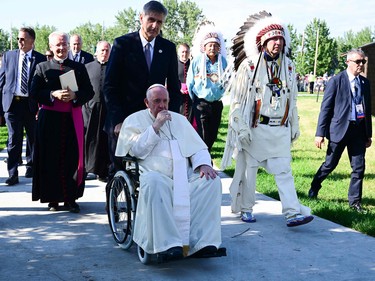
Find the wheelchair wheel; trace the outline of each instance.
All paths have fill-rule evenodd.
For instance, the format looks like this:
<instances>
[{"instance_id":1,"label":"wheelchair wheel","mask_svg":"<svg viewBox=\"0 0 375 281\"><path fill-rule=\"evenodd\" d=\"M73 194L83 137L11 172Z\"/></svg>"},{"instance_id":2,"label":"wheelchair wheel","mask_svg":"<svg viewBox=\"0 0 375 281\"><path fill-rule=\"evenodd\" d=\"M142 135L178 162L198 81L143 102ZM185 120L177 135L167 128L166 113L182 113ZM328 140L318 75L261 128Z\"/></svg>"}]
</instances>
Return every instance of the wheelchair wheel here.
<instances>
[{"instance_id":1,"label":"wheelchair wheel","mask_svg":"<svg viewBox=\"0 0 375 281\"><path fill-rule=\"evenodd\" d=\"M133 224L135 216L135 204L133 204L131 195L132 193L132 182L127 174L123 171L118 171L115 175L110 184L109 194L107 199L108 213L108 218L110 226L113 236L115 240L121 248L125 249L129 249L133 242Z\"/></svg>"},{"instance_id":2,"label":"wheelchair wheel","mask_svg":"<svg viewBox=\"0 0 375 281\"><path fill-rule=\"evenodd\" d=\"M141 262L142 263L146 265L151 263L151 256L152 258L151 254L146 253L138 244L137 246L137 251L138 257Z\"/></svg>"}]
</instances>

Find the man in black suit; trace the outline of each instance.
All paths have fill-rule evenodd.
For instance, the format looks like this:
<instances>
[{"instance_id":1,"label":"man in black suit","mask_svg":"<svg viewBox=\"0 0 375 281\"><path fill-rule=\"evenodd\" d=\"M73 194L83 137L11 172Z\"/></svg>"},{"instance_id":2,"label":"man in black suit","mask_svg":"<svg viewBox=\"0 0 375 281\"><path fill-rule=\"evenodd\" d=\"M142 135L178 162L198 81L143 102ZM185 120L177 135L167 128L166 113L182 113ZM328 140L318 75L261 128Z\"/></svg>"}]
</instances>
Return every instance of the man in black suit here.
<instances>
[{"instance_id":1,"label":"man in black suit","mask_svg":"<svg viewBox=\"0 0 375 281\"><path fill-rule=\"evenodd\" d=\"M26 27L22 27L19 31L17 39L19 49L6 52L3 57L0 73L0 91L1 103L8 130L8 143L7 148L8 154L7 165L9 176L5 183L9 185L14 185L19 182L18 175L18 166L22 151L23 135L24 127L27 135L27 143L30 153L27 157L26 170L25 177L32 177L32 157L35 133L36 117L38 109L37 103L29 97L29 90L37 63L47 60L44 55L33 50L35 38L35 32L32 28Z\"/></svg>"},{"instance_id":2,"label":"man in black suit","mask_svg":"<svg viewBox=\"0 0 375 281\"><path fill-rule=\"evenodd\" d=\"M127 34L117 38L114 41L106 72L104 91L104 97L107 110L107 115L104 129L107 132L109 140L109 151L111 162L109 177L112 177L118 167L114 154L117 141L117 137L124 119L131 114L145 108L144 100L146 91L149 86L153 84L167 84L168 91L170 94L170 110L178 112L180 104L180 83L178 78L177 63L177 56L175 44L159 36L161 28L167 15L167 10L159 1L150 1L144 5L142 13L140 15L141 28L139 31Z\"/></svg>"},{"instance_id":3,"label":"man in black suit","mask_svg":"<svg viewBox=\"0 0 375 281\"><path fill-rule=\"evenodd\" d=\"M93 55L89 53L82 50L82 45L83 45L81 36L77 34L75 34L70 37L70 49L68 53L69 59L84 64L94 61Z\"/></svg>"},{"instance_id":4,"label":"man in black suit","mask_svg":"<svg viewBox=\"0 0 375 281\"><path fill-rule=\"evenodd\" d=\"M308 194L310 198L316 198L324 180L336 167L346 146L348 154L352 169L350 185L349 184L348 198L350 207L359 212L363 212L361 204L363 180L365 168L365 156L366 148L370 147L372 142L371 100L370 91L370 85L368 79L360 75L364 68L366 61L364 52L359 49L352 49L347 54L347 69L330 79L325 90L318 122L315 141L315 144L320 150L324 142L325 136L329 141L325 161L318 170L311 184L311 188Z\"/></svg>"}]
</instances>

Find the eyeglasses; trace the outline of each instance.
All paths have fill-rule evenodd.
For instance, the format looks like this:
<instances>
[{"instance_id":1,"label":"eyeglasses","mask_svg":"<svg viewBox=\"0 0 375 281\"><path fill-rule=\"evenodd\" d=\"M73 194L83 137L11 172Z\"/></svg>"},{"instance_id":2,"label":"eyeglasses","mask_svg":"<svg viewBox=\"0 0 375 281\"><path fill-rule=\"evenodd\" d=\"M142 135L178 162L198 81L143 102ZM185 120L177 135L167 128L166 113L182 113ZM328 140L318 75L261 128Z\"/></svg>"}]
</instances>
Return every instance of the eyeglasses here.
<instances>
[{"instance_id":1,"label":"eyeglasses","mask_svg":"<svg viewBox=\"0 0 375 281\"><path fill-rule=\"evenodd\" d=\"M358 66L361 62L363 65L366 64L367 60L365 59L362 59L358 60L349 60L357 64Z\"/></svg>"}]
</instances>

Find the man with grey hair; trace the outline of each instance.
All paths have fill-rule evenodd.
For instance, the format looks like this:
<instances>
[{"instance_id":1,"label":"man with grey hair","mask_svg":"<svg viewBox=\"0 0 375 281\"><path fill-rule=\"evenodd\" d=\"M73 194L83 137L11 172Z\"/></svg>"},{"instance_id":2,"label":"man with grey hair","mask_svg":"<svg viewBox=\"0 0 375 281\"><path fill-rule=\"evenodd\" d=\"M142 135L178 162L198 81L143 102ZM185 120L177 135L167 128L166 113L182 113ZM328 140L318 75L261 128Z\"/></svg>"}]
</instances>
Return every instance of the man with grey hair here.
<instances>
[{"instance_id":1,"label":"man with grey hair","mask_svg":"<svg viewBox=\"0 0 375 281\"><path fill-rule=\"evenodd\" d=\"M73 34L70 38L70 49L68 53L70 59L74 61L79 62L83 64L86 64L91 62L95 60L94 59L93 55L89 53L82 50L83 43L82 38L81 36L77 34Z\"/></svg>"},{"instance_id":2,"label":"man with grey hair","mask_svg":"<svg viewBox=\"0 0 375 281\"><path fill-rule=\"evenodd\" d=\"M32 190L32 201L49 202L49 211L58 211L59 202L64 202L65 207L71 212L77 213L81 210L75 200L83 196L85 183L84 174L84 141L82 111L81 107L95 95L85 65L68 59L68 34L60 32L52 32L49 37L49 46L54 55L52 60L38 64L32 81L30 95L41 107L38 114L34 156L34 170ZM64 87L60 81L60 76L69 72L73 74L70 81L76 80L76 90L73 82Z\"/></svg>"},{"instance_id":3,"label":"man with grey hair","mask_svg":"<svg viewBox=\"0 0 375 281\"><path fill-rule=\"evenodd\" d=\"M135 222L134 241L146 252L150 254L158 254L162 253L169 258L176 258L184 256L201 257L219 256L218 249L221 243L221 218L220 214L221 198L221 181L211 164L211 157L205 144L185 117L177 113L168 111L169 95L167 90L162 84L153 84L147 91L147 96L144 101L148 109L141 110L127 117L122 125L116 151L116 156L124 156L128 154L137 158L141 167L139 197Z\"/></svg>"},{"instance_id":4,"label":"man with grey hair","mask_svg":"<svg viewBox=\"0 0 375 281\"><path fill-rule=\"evenodd\" d=\"M141 27L139 31L124 35L115 39L113 45L108 63L105 81L104 96L107 109L107 115L104 129L108 135L110 157L112 164L110 170L110 177L114 175L115 171L119 168L114 154L116 146L117 137L124 119L131 114L137 111L145 108L144 100L146 91L149 86L156 83L167 86L170 96L170 109L175 112L179 112L180 100L181 96L180 91L180 83L178 77L176 45L159 35L162 27L167 15L167 9L158 1L150 1L144 5L140 18Z\"/></svg>"},{"instance_id":5,"label":"man with grey hair","mask_svg":"<svg viewBox=\"0 0 375 281\"><path fill-rule=\"evenodd\" d=\"M316 198L324 180L334 170L338 164L344 149L347 148L349 158L352 169L351 178L348 194L349 206L358 212L365 212L361 205L362 195L363 181L365 169L365 158L366 148L370 148L372 141L371 100L369 80L359 74L363 72L366 61L364 52L359 49L353 49L348 52L346 62L348 68L330 79L325 90L318 121L315 140L315 144L317 148L321 149L324 143L325 138L329 139L325 161L320 167L314 177L308 195L311 198Z\"/></svg>"}]
</instances>

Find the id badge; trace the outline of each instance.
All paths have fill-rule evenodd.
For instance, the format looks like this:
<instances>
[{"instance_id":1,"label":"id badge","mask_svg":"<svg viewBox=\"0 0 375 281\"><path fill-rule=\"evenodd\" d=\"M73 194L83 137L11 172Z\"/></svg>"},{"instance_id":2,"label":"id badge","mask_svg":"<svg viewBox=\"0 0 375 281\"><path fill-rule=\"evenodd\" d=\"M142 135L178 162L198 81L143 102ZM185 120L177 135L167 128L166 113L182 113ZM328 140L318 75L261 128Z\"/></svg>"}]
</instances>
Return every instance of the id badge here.
<instances>
[{"instance_id":1,"label":"id badge","mask_svg":"<svg viewBox=\"0 0 375 281\"><path fill-rule=\"evenodd\" d=\"M356 104L355 109L356 107L356 115L357 119L360 119L365 117L364 113L363 106L362 104Z\"/></svg>"}]
</instances>

